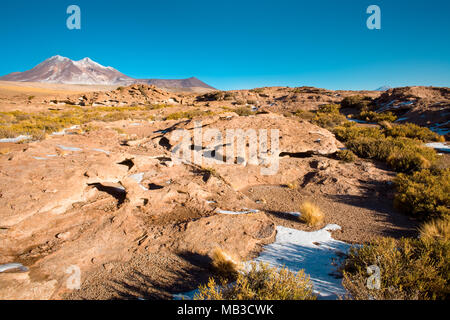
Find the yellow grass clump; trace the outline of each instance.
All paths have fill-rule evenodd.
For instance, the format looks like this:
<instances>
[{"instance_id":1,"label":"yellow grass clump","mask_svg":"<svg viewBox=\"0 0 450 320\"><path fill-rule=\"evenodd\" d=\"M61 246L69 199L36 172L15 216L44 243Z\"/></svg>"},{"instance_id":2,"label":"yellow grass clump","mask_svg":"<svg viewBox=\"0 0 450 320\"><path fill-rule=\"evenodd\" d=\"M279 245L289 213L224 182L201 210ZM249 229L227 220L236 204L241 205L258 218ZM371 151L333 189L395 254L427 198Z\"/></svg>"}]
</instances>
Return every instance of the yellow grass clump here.
<instances>
[{"instance_id":1,"label":"yellow grass clump","mask_svg":"<svg viewBox=\"0 0 450 320\"><path fill-rule=\"evenodd\" d=\"M228 279L232 279L236 278L238 274L241 267L241 263L235 258L228 253L217 247L212 253L212 266L219 276Z\"/></svg>"},{"instance_id":2,"label":"yellow grass clump","mask_svg":"<svg viewBox=\"0 0 450 320\"><path fill-rule=\"evenodd\" d=\"M444 218L442 219L435 219L428 222L422 225L420 229L420 238L424 240L439 240L450 241L450 218Z\"/></svg>"},{"instance_id":3,"label":"yellow grass clump","mask_svg":"<svg viewBox=\"0 0 450 320\"><path fill-rule=\"evenodd\" d=\"M300 219L308 225L311 226L316 226L320 224L324 221L324 215L322 211L321 211L319 207L307 201L303 203L300 209L301 214Z\"/></svg>"}]
</instances>

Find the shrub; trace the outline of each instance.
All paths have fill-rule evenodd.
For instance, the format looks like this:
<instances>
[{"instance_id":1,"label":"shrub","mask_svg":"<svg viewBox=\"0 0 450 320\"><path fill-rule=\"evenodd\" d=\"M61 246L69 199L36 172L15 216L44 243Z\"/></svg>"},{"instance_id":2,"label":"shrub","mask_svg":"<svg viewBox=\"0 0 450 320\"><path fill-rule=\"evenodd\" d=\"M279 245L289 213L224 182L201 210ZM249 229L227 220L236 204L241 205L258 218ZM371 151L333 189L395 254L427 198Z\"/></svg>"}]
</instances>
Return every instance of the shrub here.
<instances>
[{"instance_id":1,"label":"shrub","mask_svg":"<svg viewBox=\"0 0 450 320\"><path fill-rule=\"evenodd\" d=\"M392 122L393 122L398 118L390 112L384 113L379 113L371 111L363 111L358 115L358 119L370 122L374 122L378 123L383 121Z\"/></svg>"},{"instance_id":2,"label":"shrub","mask_svg":"<svg viewBox=\"0 0 450 320\"><path fill-rule=\"evenodd\" d=\"M325 104L327 105L323 105L319 106L318 112L323 113L339 113L340 107L339 105L335 104Z\"/></svg>"},{"instance_id":3,"label":"shrub","mask_svg":"<svg viewBox=\"0 0 450 320\"><path fill-rule=\"evenodd\" d=\"M205 116L209 116L214 114L214 113L210 111L192 110L191 111L179 112L174 113L170 114L166 117L166 120L171 120L188 119L192 119L198 117Z\"/></svg>"},{"instance_id":4,"label":"shrub","mask_svg":"<svg viewBox=\"0 0 450 320\"><path fill-rule=\"evenodd\" d=\"M351 150L345 149L346 150L341 150L337 152L337 158L342 161L347 162L353 162L356 160L356 156Z\"/></svg>"},{"instance_id":5,"label":"shrub","mask_svg":"<svg viewBox=\"0 0 450 320\"><path fill-rule=\"evenodd\" d=\"M407 138L397 137L386 137L384 133L383 129L377 128L359 127L352 124L345 124L342 126L336 127L333 131L338 139L344 141L349 149L362 158L374 159L387 162L389 166L396 171L401 172L412 172L418 170L429 168L437 159L437 155L434 149L423 146L420 141Z\"/></svg>"},{"instance_id":6,"label":"shrub","mask_svg":"<svg viewBox=\"0 0 450 320\"><path fill-rule=\"evenodd\" d=\"M240 116L248 116L256 114L250 108L246 107L238 107L240 108L236 108L235 113L239 115Z\"/></svg>"},{"instance_id":7,"label":"shrub","mask_svg":"<svg viewBox=\"0 0 450 320\"><path fill-rule=\"evenodd\" d=\"M322 211L321 211L319 207L309 202L304 202L301 207L300 210L301 214L299 218L308 225L311 226L316 226L322 223L324 219L324 215Z\"/></svg>"},{"instance_id":8,"label":"shrub","mask_svg":"<svg viewBox=\"0 0 450 320\"><path fill-rule=\"evenodd\" d=\"M212 256L212 267L217 274L221 277L227 279L234 279L237 277L240 267L240 262L236 259L230 256L229 254L218 248L213 251Z\"/></svg>"},{"instance_id":9,"label":"shrub","mask_svg":"<svg viewBox=\"0 0 450 320\"><path fill-rule=\"evenodd\" d=\"M437 240L444 241L450 241L450 219L447 215L447 217L440 219L435 219L425 223L419 228L420 234L420 238L424 241L433 241Z\"/></svg>"},{"instance_id":10,"label":"shrub","mask_svg":"<svg viewBox=\"0 0 450 320\"><path fill-rule=\"evenodd\" d=\"M223 100L225 96L225 93L220 91L216 91L218 92L212 92L201 95L196 98L197 101L201 102L201 101L205 102L210 101L216 101Z\"/></svg>"},{"instance_id":11,"label":"shrub","mask_svg":"<svg viewBox=\"0 0 450 320\"><path fill-rule=\"evenodd\" d=\"M344 278L343 283L352 298L359 300L367 300L372 299L379 300L410 299L448 299L450 284L450 241L422 241L418 239L405 239L397 240L390 238L383 238L358 248L353 247L349 252L348 257L342 266ZM380 289L368 289L367 282L369 277L367 267L375 265L381 270Z\"/></svg>"},{"instance_id":12,"label":"shrub","mask_svg":"<svg viewBox=\"0 0 450 320\"><path fill-rule=\"evenodd\" d=\"M424 170L415 172L411 175L399 174L396 178L395 182L397 190L394 202L395 206L400 210L423 218L440 217L444 218L450 214L450 168L444 169Z\"/></svg>"},{"instance_id":13,"label":"shrub","mask_svg":"<svg viewBox=\"0 0 450 320\"><path fill-rule=\"evenodd\" d=\"M347 122L347 120L345 116L339 113L325 113L317 112L313 119L312 120L313 123L324 128L330 129L343 124L343 123Z\"/></svg>"},{"instance_id":14,"label":"shrub","mask_svg":"<svg viewBox=\"0 0 450 320\"><path fill-rule=\"evenodd\" d=\"M195 300L315 300L316 296L313 293L313 288L309 278L305 274L303 270L296 274L291 272L285 268L282 269L272 268L262 263L258 264L252 263L250 270L239 274L235 283L230 284L223 280L220 287L214 279L210 279L207 285L199 287L199 291L194 297Z\"/></svg>"},{"instance_id":15,"label":"shrub","mask_svg":"<svg viewBox=\"0 0 450 320\"><path fill-rule=\"evenodd\" d=\"M427 141L442 141L443 137L432 131L428 128L419 126L411 123L404 124L399 124L394 126L390 128L386 128L386 134L393 137L405 137L409 138L416 139L426 142Z\"/></svg>"},{"instance_id":16,"label":"shrub","mask_svg":"<svg viewBox=\"0 0 450 320\"><path fill-rule=\"evenodd\" d=\"M344 98L341 102L342 109L343 108L350 108L365 111L369 110L369 108L372 103L372 99L369 97L357 95L353 96L351 96Z\"/></svg>"},{"instance_id":17,"label":"shrub","mask_svg":"<svg viewBox=\"0 0 450 320\"><path fill-rule=\"evenodd\" d=\"M313 112L304 110L298 110L293 114L296 116L300 118L305 120L312 121L314 119L315 115Z\"/></svg>"}]
</instances>

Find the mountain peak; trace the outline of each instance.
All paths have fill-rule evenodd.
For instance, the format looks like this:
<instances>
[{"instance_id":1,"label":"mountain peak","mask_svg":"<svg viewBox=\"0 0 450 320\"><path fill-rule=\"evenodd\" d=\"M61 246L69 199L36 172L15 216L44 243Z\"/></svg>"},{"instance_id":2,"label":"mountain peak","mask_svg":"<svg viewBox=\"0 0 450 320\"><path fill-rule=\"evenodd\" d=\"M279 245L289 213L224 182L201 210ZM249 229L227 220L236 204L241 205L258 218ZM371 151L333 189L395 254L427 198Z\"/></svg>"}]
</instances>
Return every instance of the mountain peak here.
<instances>
[{"instance_id":1,"label":"mountain peak","mask_svg":"<svg viewBox=\"0 0 450 320\"><path fill-rule=\"evenodd\" d=\"M173 80L153 79L135 79L128 76L111 67L106 67L94 61L88 57L75 61L59 55L55 55L41 63L32 69L24 72L17 72L9 74L0 78L0 80L7 81L30 82L58 83L67 84L104 85L129 85L137 83L142 83L153 84L163 88L198 88L215 89L195 77L184 79Z\"/></svg>"},{"instance_id":2,"label":"mountain peak","mask_svg":"<svg viewBox=\"0 0 450 320\"><path fill-rule=\"evenodd\" d=\"M55 55L45 61L59 61L63 62L61 61L67 61L71 59L58 55Z\"/></svg>"}]
</instances>

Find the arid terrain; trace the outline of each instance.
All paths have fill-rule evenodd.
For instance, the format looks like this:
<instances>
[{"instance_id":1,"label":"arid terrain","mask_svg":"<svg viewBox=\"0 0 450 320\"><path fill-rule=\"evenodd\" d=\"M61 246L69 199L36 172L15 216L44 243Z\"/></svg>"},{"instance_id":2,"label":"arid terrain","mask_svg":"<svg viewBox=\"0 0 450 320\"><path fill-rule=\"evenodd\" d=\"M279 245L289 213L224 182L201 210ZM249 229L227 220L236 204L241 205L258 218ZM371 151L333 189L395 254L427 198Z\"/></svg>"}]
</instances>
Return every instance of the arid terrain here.
<instances>
[{"instance_id":1,"label":"arid terrain","mask_svg":"<svg viewBox=\"0 0 450 320\"><path fill-rule=\"evenodd\" d=\"M249 261L258 257L266 245L274 243L279 226L312 233L335 223L341 229L331 232L334 239L350 244L362 244L380 237L417 237L418 220L394 208L394 179L397 173L383 161L358 157L349 163L341 160L337 154L346 148L326 124L322 125L314 117L322 105L339 104L347 97L364 96L377 112L391 112L396 117L392 124L409 122L430 128L442 136L440 144L448 146L450 111L450 88L418 87L397 88L386 91L334 91L309 87L292 88L272 87L248 90L195 92L179 90L168 91L149 84L113 86L1 82L0 88L0 264L19 263L28 270L0 272L0 299L172 299L173 295L194 290L212 275L210 264L212 251L218 247L243 261ZM175 163L174 154L178 142L172 134L178 129L193 133L196 120L201 122L202 130L215 129L224 135L227 129L279 130L278 171L272 175L262 175L263 163L253 164L238 158L231 164L208 163L201 165L191 162ZM308 226L294 215L306 200L321 208L326 218L315 226ZM67 289L70 266L77 266L81 272L81 289ZM340 117L356 120L360 110L342 106ZM359 119L357 127L368 128L381 126L377 121ZM208 146L192 140L190 151L203 154ZM448 154L440 152L441 161L448 164ZM40 124L54 120L55 128Z\"/></svg>"}]
</instances>

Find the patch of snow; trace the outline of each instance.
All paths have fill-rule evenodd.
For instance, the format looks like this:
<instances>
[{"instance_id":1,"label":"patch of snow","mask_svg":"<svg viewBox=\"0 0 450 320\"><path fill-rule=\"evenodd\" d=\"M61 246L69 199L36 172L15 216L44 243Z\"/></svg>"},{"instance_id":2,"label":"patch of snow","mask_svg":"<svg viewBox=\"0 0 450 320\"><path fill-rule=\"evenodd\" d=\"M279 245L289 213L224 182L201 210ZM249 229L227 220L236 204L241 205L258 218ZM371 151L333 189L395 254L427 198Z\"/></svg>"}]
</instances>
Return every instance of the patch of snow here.
<instances>
[{"instance_id":1,"label":"patch of snow","mask_svg":"<svg viewBox=\"0 0 450 320\"><path fill-rule=\"evenodd\" d=\"M82 151L82 149L74 147L67 147L63 145L58 145L56 146L63 150L72 151Z\"/></svg>"},{"instance_id":2,"label":"patch of snow","mask_svg":"<svg viewBox=\"0 0 450 320\"><path fill-rule=\"evenodd\" d=\"M47 158L39 157L32 157L36 160L49 160Z\"/></svg>"},{"instance_id":3,"label":"patch of snow","mask_svg":"<svg viewBox=\"0 0 450 320\"><path fill-rule=\"evenodd\" d=\"M108 151L103 150L103 149L94 148L91 150L96 151L102 153L104 153L108 155L110 155L110 152Z\"/></svg>"},{"instance_id":4,"label":"patch of snow","mask_svg":"<svg viewBox=\"0 0 450 320\"><path fill-rule=\"evenodd\" d=\"M428 148L429 147L433 148L441 152L450 153L450 146L448 144L444 143L436 142L432 142L434 143L427 143L425 144Z\"/></svg>"},{"instance_id":5,"label":"patch of snow","mask_svg":"<svg viewBox=\"0 0 450 320\"><path fill-rule=\"evenodd\" d=\"M6 138L0 139L0 143L16 143L25 140L31 139L31 136L21 135L20 136L13 138Z\"/></svg>"},{"instance_id":6,"label":"patch of snow","mask_svg":"<svg viewBox=\"0 0 450 320\"><path fill-rule=\"evenodd\" d=\"M199 292L198 289L192 291L183 293L175 294L172 295L174 301L175 300L193 300L196 293Z\"/></svg>"},{"instance_id":7,"label":"patch of snow","mask_svg":"<svg viewBox=\"0 0 450 320\"><path fill-rule=\"evenodd\" d=\"M244 211L230 211L226 210L216 209L216 212L220 214L235 215L247 214L254 213L258 213L259 211L260 210L252 209L244 209Z\"/></svg>"},{"instance_id":8,"label":"patch of snow","mask_svg":"<svg viewBox=\"0 0 450 320\"><path fill-rule=\"evenodd\" d=\"M399 104L398 105L398 106L402 106L411 105L415 103L415 101L409 101L407 102L403 102Z\"/></svg>"},{"instance_id":9,"label":"patch of snow","mask_svg":"<svg viewBox=\"0 0 450 320\"><path fill-rule=\"evenodd\" d=\"M299 218L301 215L301 213L299 212L286 212L287 215L289 215Z\"/></svg>"},{"instance_id":10,"label":"patch of snow","mask_svg":"<svg viewBox=\"0 0 450 320\"><path fill-rule=\"evenodd\" d=\"M369 122L361 120L348 118L347 120L349 120L349 121L357 123L368 124Z\"/></svg>"},{"instance_id":11,"label":"patch of snow","mask_svg":"<svg viewBox=\"0 0 450 320\"><path fill-rule=\"evenodd\" d=\"M76 125L72 126L70 128L66 128L61 131L57 132L52 132L54 133L50 134L56 136L65 135L67 130L74 130L80 128L80 126L79 125Z\"/></svg>"},{"instance_id":12,"label":"patch of snow","mask_svg":"<svg viewBox=\"0 0 450 320\"><path fill-rule=\"evenodd\" d=\"M10 263L6 264L0 265L0 273L10 270L18 269L23 272L29 271L28 270L28 268L23 266L22 264L18 263Z\"/></svg>"},{"instance_id":13,"label":"patch of snow","mask_svg":"<svg viewBox=\"0 0 450 320\"><path fill-rule=\"evenodd\" d=\"M149 189L143 186L141 183L144 177L144 173L136 173L138 174L134 174L128 177L130 178L137 182L141 188L142 189L145 191L148 191Z\"/></svg>"},{"instance_id":14,"label":"patch of snow","mask_svg":"<svg viewBox=\"0 0 450 320\"><path fill-rule=\"evenodd\" d=\"M340 254L344 254L348 252L350 245L344 242L333 239L329 231L340 230L340 226L331 224L320 230L312 232L301 231L280 226L277 227L277 234L275 242L264 247L260 256L253 261L256 262L264 262L273 267L286 267L293 272L297 272L303 269L307 275L309 275L314 288L315 293L322 299L335 299L339 296L343 296L346 292L339 278L334 275L336 272L336 267L332 265L333 259L338 260Z\"/></svg>"}]
</instances>

